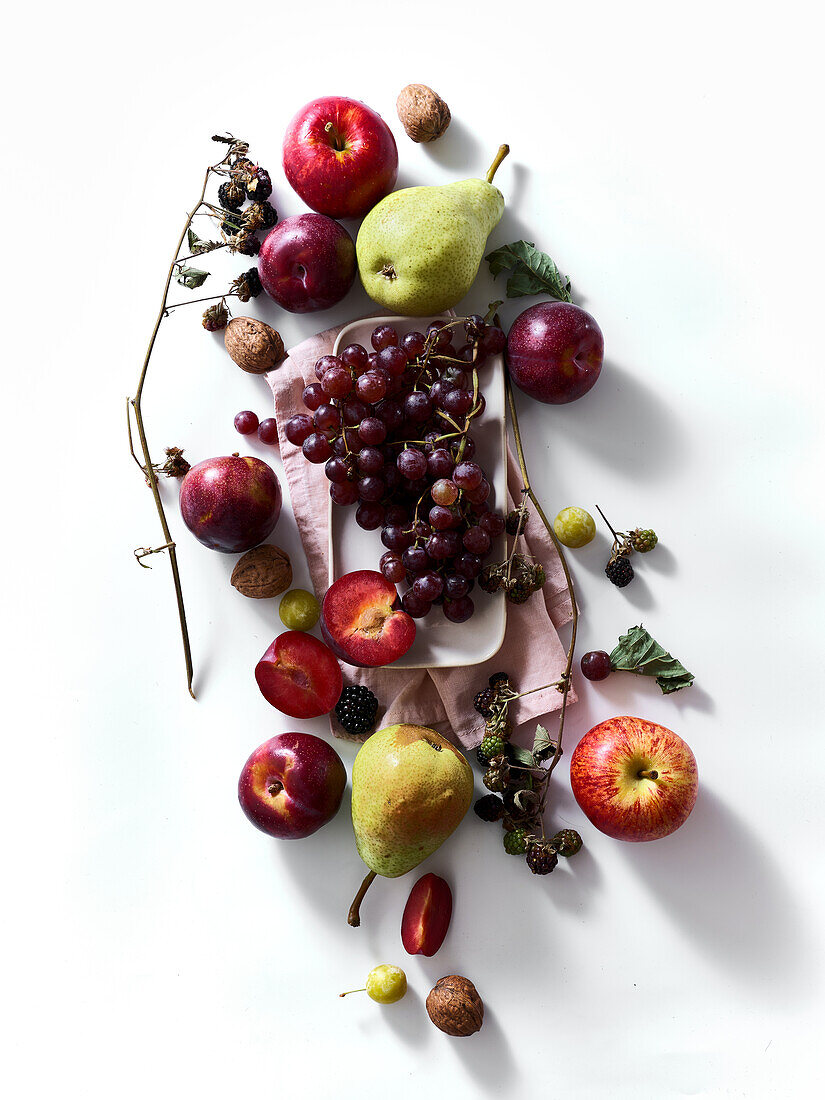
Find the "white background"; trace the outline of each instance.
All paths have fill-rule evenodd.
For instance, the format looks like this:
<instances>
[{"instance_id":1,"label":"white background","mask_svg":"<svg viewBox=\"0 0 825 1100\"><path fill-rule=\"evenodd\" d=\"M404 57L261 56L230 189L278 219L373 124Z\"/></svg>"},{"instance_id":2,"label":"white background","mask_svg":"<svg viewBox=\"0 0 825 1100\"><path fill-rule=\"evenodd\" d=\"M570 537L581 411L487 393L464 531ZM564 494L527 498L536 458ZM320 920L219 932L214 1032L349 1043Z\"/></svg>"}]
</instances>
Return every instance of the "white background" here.
<instances>
[{"instance_id":1,"label":"white background","mask_svg":"<svg viewBox=\"0 0 825 1100\"><path fill-rule=\"evenodd\" d=\"M821 60L813 4L656 3L331 5L17 5L4 30L4 564L3 911L4 1091L9 1097L484 1096L633 1097L814 1095L822 1021L823 655ZM141 571L131 550L162 541L151 499L126 451L124 400L134 389L173 243L214 151L210 134L232 128L271 171L282 216L303 210L280 172L280 141L290 115L311 97L333 93L362 98L385 116L399 140L402 185L482 175L501 140L513 149L496 178L509 204L491 243L532 239L556 258L605 332L606 364L596 390L571 407L521 403L531 468L551 514L566 504L602 505L618 525L653 524L663 541L624 592L605 581L606 537L572 557L583 610L580 652L605 647L640 620L697 675L696 687L675 698L622 675L581 688L555 790L552 823L580 828L587 846L579 857L543 880L503 853L497 829L471 817L427 866L451 879L457 906L447 943L433 960L405 957L398 920L413 877L374 885L357 931L344 918L361 873L346 811L309 841L277 844L251 829L235 802L237 772L253 747L289 725L260 698L252 665L277 631L276 605L245 602L227 584L232 560L203 550L181 526L171 484L163 488L179 549L196 666L197 703L187 697L167 562ZM650 845L622 845L589 828L570 795L566 764L575 741L597 720L629 711L674 727L695 749L703 784L694 814L678 834ZM154 454L176 442L196 459L235 450L234 412L269 409L265 382L237 371L191 310L164 323L143 404ZM454 971L472 978L488 1006L482 1033L452 1041L431 1027L422 1003L435 978ZM455 122L436 146L414 147L394 117L395 95L407 81L430 82L449 102ZM412 990L402 1003L384 1010L364 997L338 1000L380 960L404 964ZM359 291L322 316L291 317L260 301L255 308L292 343L317 328L358 315L368 303ZM289 514L277 531L306 583ZM464 306L481 310L496 293L484 274ZM231 258L214 264L214 283L243 269Z\"/></svg>"}]
</instances>

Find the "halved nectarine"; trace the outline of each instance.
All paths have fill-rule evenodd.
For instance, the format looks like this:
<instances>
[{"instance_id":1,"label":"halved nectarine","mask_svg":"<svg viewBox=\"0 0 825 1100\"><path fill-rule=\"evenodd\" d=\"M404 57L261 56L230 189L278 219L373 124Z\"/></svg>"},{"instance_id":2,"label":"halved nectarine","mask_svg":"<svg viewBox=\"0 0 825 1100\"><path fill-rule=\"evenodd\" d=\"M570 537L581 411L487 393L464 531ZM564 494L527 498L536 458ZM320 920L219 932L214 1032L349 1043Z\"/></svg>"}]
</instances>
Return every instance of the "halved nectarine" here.
<instances>
[{"instance_id":1,"label":"halved nectarine","mask_svg":"<svg viewBox=\"0 0 825 1100\"><path fill-rule=\"evenodd\" d=\"M345 575L331 585L323 599L321 619L322 636L335 654L350 664L362 667L376 667L390 664L400 658L412 646L416 632L415 622L401 607L395 586L375 570L357 570Z\"/></svg>"}]
</instances>

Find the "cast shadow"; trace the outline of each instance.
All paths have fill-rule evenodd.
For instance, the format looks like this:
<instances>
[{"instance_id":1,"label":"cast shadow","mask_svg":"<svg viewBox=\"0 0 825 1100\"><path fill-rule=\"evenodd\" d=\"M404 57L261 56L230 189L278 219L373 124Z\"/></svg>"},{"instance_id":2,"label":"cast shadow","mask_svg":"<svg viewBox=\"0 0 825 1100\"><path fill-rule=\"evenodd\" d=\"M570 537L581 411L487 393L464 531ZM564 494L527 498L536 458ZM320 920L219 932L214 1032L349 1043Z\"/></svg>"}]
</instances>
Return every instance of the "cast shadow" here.
<instances>
[{"instance_id":1,"label":"cast shadow","mask_svg":"<svg viewBox=\"0 0 825 1100\"><path fill-rule=\"evenodd\" d=\"M670 576L676 574L678 564L676 556L665 544L659 542L653 550L643 556L644 567L663 575Z\"/></svg>"},{"instance_id":2,"label":"cast shadow","mask_svg":"<svg viewBox=\"0 0 825 1100\"><path fill-rule=\"evenodd\" d=\"M424 143L422 147L432 160L444 168L463 175L457 175L455 179L485 175L488 165L480 164L485 154L480 142L461 119L453 117L447 130L440 139L429 143Z\"/></svg>"},{"instance_id":3,"label":"cast shadow","mask_svg":"<svg viewBox=\"0 0 825 1100\"><path fill-rule=\"evenodd\" d=\"M798 1002L800 994L810 994L814 979L810 960L814 957L798 915L793 889L758 837L711 791L702 788L690 820L672 836L649 844L620 845L622 855L643 880L674 926L680 926L686 938L720 970L728 972L732 979L750 986L755 993L775 1001L780 998Z\"/></svg>"},{"instance_id":4,"label":"cast shadow","mask_svg":"<svg viewBox=\"0 0 825 1100\"><path fill-rule=\"evenodd\" d=\"M500 1093L503 1087L513 1081L517 1068L506 1034L490 1006L485 1003L483 1025L480 1031L471 1036L458 1038L445 1036L456 1056L463 1064L468 1075L472 1078L479 1093L485 1094Z\"/></svg>"},{"instance_id":5,"label":"cast shadow","mask_svg":"<svg viewBox=\"0 0 825 1100\"><path fill-rule=\"evenodd\" d=\"M573 442L611 467L632 477L643 471L646 482L665 480L683 462L685 445L683 431L669 406L647 388L639 378L612 360L605 360L598 384L580 401L561 406L564 413L564 433ZM670 562L672 557L667 551L660 560ZM621 431L616 431L616 425L621 425ZM658 545L651 558L659 551Z\"/></svg>"}]
</instances>

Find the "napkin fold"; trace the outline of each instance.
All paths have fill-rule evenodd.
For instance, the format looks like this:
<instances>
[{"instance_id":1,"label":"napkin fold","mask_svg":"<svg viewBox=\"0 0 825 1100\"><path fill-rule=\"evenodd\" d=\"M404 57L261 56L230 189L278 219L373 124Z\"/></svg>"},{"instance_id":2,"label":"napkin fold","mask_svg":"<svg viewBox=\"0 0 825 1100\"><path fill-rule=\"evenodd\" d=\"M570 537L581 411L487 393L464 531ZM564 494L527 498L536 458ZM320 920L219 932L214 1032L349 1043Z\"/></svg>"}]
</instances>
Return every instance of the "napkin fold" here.
<instances>
[{"instance_id":1,"label":"napkin fold","mask_svg":"<svg viewBox=\"0 0 825 1100\"><path fill-rule=\"evenodd\" d=\"M527 553L544 566L547 578L540 599L536 595L521 605L508 604L505 636L501 648L490 660L471 666L426 669L358 668L343 664L344 684L366 684L379 699L379 726L402 722L429 726L468 749L476 747L484 735L484 721L473 708L473 698L494 672L506 671L519 692L533 692L511 704L510 715L516 736L519 726L561 708L561 694L553 687L531 690L560 679L567 659L556 630L572 618L570 599L558 553L543 525L534 520L523 535ZM328 586L329 497L327 481L322 466L308 463L283 433L288 418L305 410L301 396L305 386L315 381L314 366L318 358L331 352L341 326L311 336L289 351L283 363L265 376L273 394L281 457L292 506L316 594L320 600ZM512 509L522 490L518 467L508 446L508 497L504 511ZM336 736L359 741L346 733L331 714L331 730ZM576 702L575 692L571 689L567 702ZM376 542L376 563L382 547Z\"/></svg>"}]
</instances>

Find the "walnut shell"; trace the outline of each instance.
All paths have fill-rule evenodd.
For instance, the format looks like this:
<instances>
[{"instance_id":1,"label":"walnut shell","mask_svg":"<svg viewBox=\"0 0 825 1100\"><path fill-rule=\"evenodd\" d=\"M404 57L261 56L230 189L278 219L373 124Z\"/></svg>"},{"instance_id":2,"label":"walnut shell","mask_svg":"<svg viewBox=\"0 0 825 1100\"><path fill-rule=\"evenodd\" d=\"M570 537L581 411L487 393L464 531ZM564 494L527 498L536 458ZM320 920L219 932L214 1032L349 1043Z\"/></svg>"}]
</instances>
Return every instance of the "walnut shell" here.
<instances>
[{"instance_id":1,"label":"walnut shell","mask_svg":"<svg viewBox=\"0 0 825 1100\"><path fill-rule=\"evenodd\" d=\"M399 95L396 104L398 116L408 136L417 143L434 141L444 133L450 124L451 116L448 105L428 86L421 84L410 84L403 89Z\"/></svg>"},{"instance_id":2,"label":"walnut shell","mask_svg":"<svg viewBox=\"0 0 825 1100\"><path fill-rule=\"evenodd\" d=\"M265 544L257 547L243 554L236 564L231 576L231 584L244 596L257 599L269 598L279 595L288 589L292 582L292 569L290 560L286 552L276 546Z\"/></svg>"},{"instance_id":3,"label":"walnut shell","mask_svg":"<svg viewBox=\"0 0 825 1100\"><path fill-rule=\"evenodd\" d=\"M479 1032L483 1023L484 1005L473 983L467 978L457 975L441 977L427 996L426 1003L427 1012L435 1026L450 1036L464 1037Z\"/></svg>"},{"instance_id":4,"label":"walnut shell","mask_svg":"<svg viewBox=\"0 0 825 1100\"><path fill-rule=\"evenodd\" d=\"M261 374L268 372L278 365L285 357L284 344L278 332L264 322L257 319L246 317L238 317L230 320L225 330L225 347L232 360L242 369L248 373Z\"/></svg>"}]
</instances>

